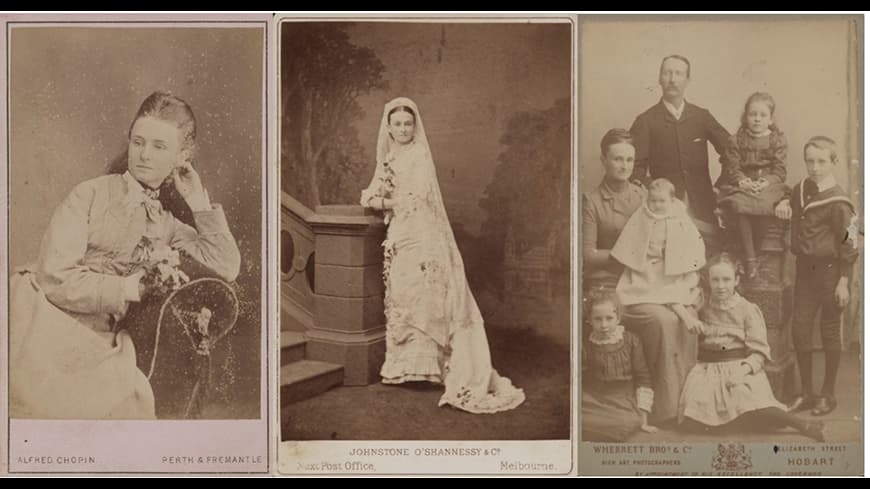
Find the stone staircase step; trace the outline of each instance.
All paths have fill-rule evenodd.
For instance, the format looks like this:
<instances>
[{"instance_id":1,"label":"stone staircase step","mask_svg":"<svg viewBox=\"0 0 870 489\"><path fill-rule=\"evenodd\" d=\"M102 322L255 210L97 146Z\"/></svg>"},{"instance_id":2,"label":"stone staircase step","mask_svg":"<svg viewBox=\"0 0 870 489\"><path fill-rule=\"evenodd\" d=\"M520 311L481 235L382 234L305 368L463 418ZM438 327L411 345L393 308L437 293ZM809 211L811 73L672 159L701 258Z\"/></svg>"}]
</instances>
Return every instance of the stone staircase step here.
<instances>
[{"instance_id":1,"label":"stone staircase step","mask_svg":"<svg viewBox=\"0 0 870 489\"><path fill-rule=\"evenodd\" d=\"M307 360L300 360L281 367L280 375L281 387L281 404L284 405L306 399L320 394L333 387L343 383L344 375L343 366L326 362Z\"/></svg>"},{"instance_id":2,"label":"stone staircase step","mask_svg":"<svg viewBox=\"0 0 870 489\"><path fill-rule=\"evenodd\" d=\"M280 360L282 366L305 359L305 346L307 342L302 332L286 331L281 331L281 355Z\"/></svg>"}]
</instances>

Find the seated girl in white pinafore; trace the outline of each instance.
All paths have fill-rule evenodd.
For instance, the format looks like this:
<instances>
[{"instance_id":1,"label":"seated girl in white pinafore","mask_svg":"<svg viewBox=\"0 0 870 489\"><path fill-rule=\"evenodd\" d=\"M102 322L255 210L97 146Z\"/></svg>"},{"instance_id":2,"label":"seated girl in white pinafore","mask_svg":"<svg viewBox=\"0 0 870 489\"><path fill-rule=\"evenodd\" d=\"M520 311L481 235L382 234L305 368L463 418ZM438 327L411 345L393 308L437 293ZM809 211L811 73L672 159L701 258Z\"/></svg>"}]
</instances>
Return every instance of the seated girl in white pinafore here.
<instances>
[{"instance_id":1,"label":"seated girl in white pinafore","mask_svg":"<svg viewBox=\"0 0 870 489\"><path fill-rule=\"evenodd\" d=\"M681 201L676 198L673 184L665 179L656 179L649 185L647 200L628 220L611 252L611 256L626 267L617 283L616 292L625 309L623 320L627 329L640 337L649 366L656 398L650 417L650 422L658 425L676 419L679 396L685 377L695 362L697 343L694 333L700 332L700 325L693 308L699 301L698 271L705 263L705 249L703 240Z\"/></svg>"},{"instance_id":2,"label":"seated girl in white pinafore","mask_svg":"<svg viewBox=\"0 0 870 489\"><path fill-rule=\"evenodd\" d=\"M739 282L736 262L725 253L712 258L707 268L710 297L700 311L700 318L704 324L699 340L699 360L687 377L680 400L679 423L687 428L724 427L739 419L751 424L754 432L759 428L778 428L784 425L795 429L804 435L818 441L824 441L822 422L804 420L786 412L785 407L774 396L763 366L771 359L764 318L759 307L739 295L735 289Z\"/></svg>"},{"instance_id":3,"label":"seated girl in white pinafore","mask_svg":"<svg viewBox=\"0 0 870 489\"><path fill-rule=\"evenodd\" d=\"M135 350L129 332L115 328L131 304L154 296L160 285L152 280L157 264L153 257L170 253L183 253L227 281L234 281L240 270L240 254L220 205L212 204L192 164L196 131L194 114L186 102L167 93L155 92L143 102L130 127L125 173L105 175L78 184L57 207L43 237L36 263L17 270L10 279L9 364L10 417L17 418L58 419L150 419L155 417L154 395L147 377L137 366ZM186 225L161 205L160 192L174 188L191 210L194 226Z\"/></svg>"}]
</instances>

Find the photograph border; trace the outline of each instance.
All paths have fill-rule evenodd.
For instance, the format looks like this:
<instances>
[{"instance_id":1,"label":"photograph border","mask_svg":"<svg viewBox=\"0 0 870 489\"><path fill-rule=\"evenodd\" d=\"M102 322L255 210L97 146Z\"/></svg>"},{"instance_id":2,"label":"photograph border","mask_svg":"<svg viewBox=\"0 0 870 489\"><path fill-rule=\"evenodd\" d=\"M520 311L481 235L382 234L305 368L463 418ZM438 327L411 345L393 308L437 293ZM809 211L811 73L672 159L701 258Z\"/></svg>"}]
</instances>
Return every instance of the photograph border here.
<instances>
[{"instance_id":1,"label":"photograph border","mask_svg":"<svg viewBox=\"0 0 870 489\"><path fill-rule=\"evenodd\" d=\"M579 49L580 45L579 18L577 13L529 14L413 14L391 13L365 14L309 14L299 15L279 12L275 14L276 66L280 77L281 39L281 23L316 22L402 22L437 23L519 23L526 21L541 23L565 23L571 25L571 121L572 125L571 160L572 189L570 194L571 224L570 268L571 328L570 362L571 372L569 423L570 438L566 440L486 441L369 440L349 441L310 440L304 441L280 440L280 425L277 429L278 446L275 473L280 476L307 476L324 477L332 475L452 475L456 476L491 475L509 476L514 475L566 476L577 475L578 459L578 419L579 407L577 330L580 323L579 228L580 219L579 178ZM450 470L456 463L442 460L446 470L432 470L440 465L422 458L411 458L398 462L391 460L389 456L371 457L365 462L384 463L394 468L405 462L423 470L369 470L363 469L339 470L299 470L300 465L306 461L319 463L328 458L334 458L343 462L351 460L346 450L364 444L369 448L375 447L387 449L410 447L417 450L448 447L461 448L475 447L484 450L503 450L505 445L515 445L509 456L521 459L523 450L534 445L550 451L570 450L569 468L559 472L549 472L543 468L520 470L466 470L475 464L463 461L461 470ZM276 116L277 145L280 149L281 127L280 113ZM281 165L279 149L276 161L280 182ZM276 98L280 105L280 84L276 89ZM277 409L280 414L280 390ZM529 467L543 464L528 463ZM275 379L276 387L281 379Z\"/></svg>"},{"instance_id":2,"label":"photograph border","mask_svg":"<svg viewBox=\"0 0 870 489\"><path fill-rule=\"evenodd\" d=\"M859 314L862 324L862 342L859 354L860 362L862 414L860 418L862 426L860 442L833 442L780 443L768 442L736 442L731 438L703 443L658 442L620 443L587 442L582 440L582 416L580 406L582 394L582 378L578 375L578 419L577 430L578 454L577 475L582 477L671 475L734 476L745 475L738 471L718 473L702 474L703 470L693 470L695 466L705 460L717 445L736 443L750 450L757 449L778 450L781 446L796 447L800 456L802 447L817 445L849 445L849 456L846 465L856 461L859 467L850 472L821 471L823 476L866 476L865 446L867 432L866 409L867 381L866 376L866 337L864 333L865 303L870 294L863 286L863 299L859 304ZM865 186L867 175L865 168L867 130L864 97L866 93L865 60L865 14L857 12L827 13L822 12L810 13L724 13L718 14L703 12L591 13L578 12L578 43L581 47L578 64L582 64L582 40L585 25L599 21L652 22L727 21L760 22L839 19L857 22L857 39L855 43L856 79L855 130L859 159L857 185L861 188L858 201L860 232L863 238L865 202ZM642 470L630 465L615 469L589 456L606 457L613 454L594 454L593 445L626 449L623 453L628 454L632 447L665 449L657 455L686 459L689 467L671 470L666 466L649 465ZM757 457L768 464L761 469L767 476L788 475L786 470L775 466L769 457ZM582 132L582 87L583 77L578 66L578 141ZM863 239L856 269L862 274L861 283L865 283L865 261ZM582 188L583 161L577 161L581 190ZM689 453L707 447L710 451L690 458ZM581 250L580 279L582 285L582 254ZM617 455L617 463L626 457ZM579 312L582 325L582 306ZM582 287L579 293L582 299Z\"/></svg>"},{"instance_id":3,"label":"photograph border","mask_svg":"<svg viewBox=\"0 0 870 489\"><path fill-rule=\"evenodd\" d=\"M3 63L4 78L0 84L4 94L0 103L6 125L6 133L0 142L6 168L0 180L2 184L2 229L6 238L0 248L7 271L11 272L9 250L11 201L10 197L11 171L11 117L10 54L12 29L22 26L39 27L59 27L68 26L106 28L129 26L155 28L248 28L262 30L261 134L260 189L259 195L261 216L260 237L260 331L259 418L239 420L155 420L162 423L193 423L202 426L197 433L204 433L217 425L248 424L255 430L263 432L262 453L252 455L262 457L262 469L249 469L250 464L243 464L244 470L233 470L229 463L223 470L189 470L180 465L163 465L180 468L176 470L145 470L121 467L109 470L94 470L90 467L79 470L13 470L12 421L8 414L9 405L8 276L0 282L0 326L0 337L7 346L0 351L0 365L5 372L0 377L0 435L3 439L0 449L0 474L21 475L147 474L166 475L197 474L273 474L275 465L275 451L272 443L275 420L273 381L275 366L274 349L276 332L275 283L276 274L273 270L277 260L276 235L270 223L274 220L276 193L274 154L274 92L276 76L273 51L274 23L272 14L203 14L168 13L160 14L0 14L4 37L0 43L0 59ZM97 420L25 420L39 423L75 425L104 422ZM137 420L122 420L110 422L126 424L132 433L146 431L149 427L133 427L132 424L156 422ZM159 448L167 452L173 448L168 445ZM130 452L139 451L135 445L130 445ZM86 445L84 451L94 445Z\"/></svg>"}]
</instances>

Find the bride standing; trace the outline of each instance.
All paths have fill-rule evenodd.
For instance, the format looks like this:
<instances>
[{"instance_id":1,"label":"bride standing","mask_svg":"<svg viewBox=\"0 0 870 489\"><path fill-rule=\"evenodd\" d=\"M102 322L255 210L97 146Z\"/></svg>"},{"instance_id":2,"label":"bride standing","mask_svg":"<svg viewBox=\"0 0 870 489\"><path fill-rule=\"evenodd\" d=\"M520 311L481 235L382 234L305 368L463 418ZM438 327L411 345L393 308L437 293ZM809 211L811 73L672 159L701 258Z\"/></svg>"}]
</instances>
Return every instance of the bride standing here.
<instances>
[{"instance_id":1,"label":"bride standing","mask_svg":"<svg viewBox=\"0 0 870 489\"><path fill-rule=\"evenodd\" d=\"M372 182L361 194L361 205L384 211L388 228L384 248L384 262L386 333L386 358L381 370L382 383L393 384L415 381L426 381L444 385L446 390L439 402L473 413L492 413L515 408L525 400L525 394L493 369L482 317L466 280L464 268L444 207L428 142L416 104L408 98L396 98L385 105L377 145L377 165Z\"/></svg>"}]
</instances>

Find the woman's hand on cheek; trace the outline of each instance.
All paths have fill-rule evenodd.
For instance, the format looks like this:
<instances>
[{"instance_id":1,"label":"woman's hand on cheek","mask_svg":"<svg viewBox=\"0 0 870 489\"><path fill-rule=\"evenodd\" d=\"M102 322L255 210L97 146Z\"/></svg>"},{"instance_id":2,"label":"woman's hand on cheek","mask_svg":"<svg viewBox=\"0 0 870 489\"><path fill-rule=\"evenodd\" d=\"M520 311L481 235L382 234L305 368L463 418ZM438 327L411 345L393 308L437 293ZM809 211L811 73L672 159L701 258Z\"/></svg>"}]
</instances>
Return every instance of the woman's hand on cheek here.
<instances>
[{"instance_id":1,"label":"woman's hand on cheek","mask_svg":"<svg viewBox=\"0 0 870 489\"><path fill-rule=\"evenodd\" d=\"M194 212L209 210L211 209L211 202L198 174L189 162L184 162L177 165L172 172L172 177L177 190Z\"/></svg>"}]
</instances>

